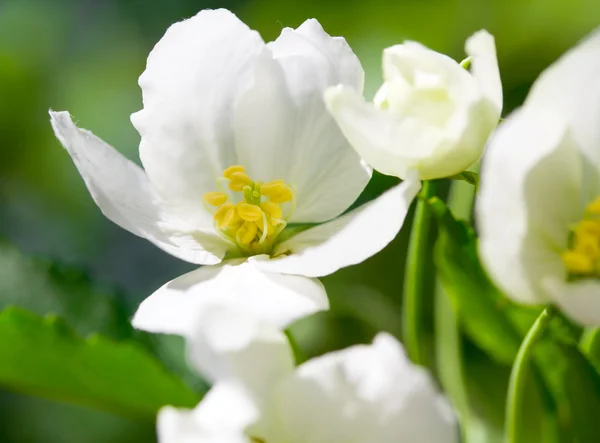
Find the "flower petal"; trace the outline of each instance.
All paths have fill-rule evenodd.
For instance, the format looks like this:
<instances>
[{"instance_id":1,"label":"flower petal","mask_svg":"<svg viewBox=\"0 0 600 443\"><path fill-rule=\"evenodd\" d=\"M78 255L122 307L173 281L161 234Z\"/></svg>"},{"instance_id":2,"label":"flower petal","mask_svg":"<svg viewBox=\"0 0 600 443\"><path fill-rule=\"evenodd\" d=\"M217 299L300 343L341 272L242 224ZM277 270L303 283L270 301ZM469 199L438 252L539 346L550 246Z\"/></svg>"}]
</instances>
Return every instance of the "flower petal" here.
<instances>
[{"instance_id":1,"label":"flower petal","mask_svg":"<svg viewBox=\"0 0 600 443\"><path fill-rule=\"evenodd\" d=\"M201 204L204 193L216 190L216 178L220 176L225 168L237 163L237 159L233 135L234 106L239 92L249 85L253 60L264 50L265 45L258 33L252 31L228 10L203 10L194 17L171 26L149 55L146 69L139 81L143 94L144 108L132 116L132 121L141 136L140 155L148 176L160 195L168 201L175 211L191 223L204 225L211 223L210 215Z\"/></svg>"},{"instance_id":2,"label":"flower petal","mask_svg":"<svg viewBox=\"0 0 600 443\"><path fill-rule=\"evenodd\" d=\"M411 364L406 357L398 341L388 334L379 334L371 345L360 345L312 359L302 365L292 374L275 385L272 397L271 421L266 441L289 441L289 436L302 435L304 441L315 443L341 443L349 441L360 443L389 443L401 441L448 443L458 442L458 432L456 420L449 405L436 390L431 376L422 368Z\"/></svg>"},{"instance_id":3,"label":"flower petal","mask_svg":"<svg viewBox=\"0 0 600 443\"><path fill-rule=\"evenodd\" d=\"M286 335L274 326L250 314L231 307L216 304L204 310L197 320L195 331L188 340L188 359L197 370L212 381L235 380L243 385L249 392L258 408L262 410L267 404L272 386L281 378L293 372L295 365L294 356Z\"/></svg>"},{"instance_id":4,"label":"flower petal","mask_svg":"<svg viewBox=\"0 0 600 443\"><path fill-rule=\"evenodd\" d=\"M494 37L484 30L481 30L472 35L466 42L465 50L468 56L472 57L471 66L471 71L474 77L478 82L484 94L493 106L497 121L499 119L503 106L503 95Z\"/></svg>"},{"instance_id":5,"label":"flower petal","mask_svg":"<svg viewBox=\"0 0 600 443\"><path fill-rule=\"evenodd\" d=\"M167 214L164 203L155 192L143 170L90 132L76 127L67 112L50 112L51 121L55 134L72 158L94 200L106 217L115 223L134 234L147 239L165 251L179 258L193 263L204 264L218 263L225 253L227 246L214 232L200 230L187 226L182 226L183 222Z\"/></svg>"},{"instance_id":6,"label":"flower petal","mask_svg":"<svg viewBox=\"0 0 600 443\"><path fill-rule=\"evenodd\" d=\"M328 308L328 301L324 288L318 280L288 275L282 275L260 270L253 262L242 262L238 261L225 262L216 266L204 267L184 275L166 284L141 303L132 321L134 327L152 332L176 334L187 336L193 333L197 319L204 309L216 303L230 306L250 313L258 318L282 328L297 319Z\"/></svg>"},{"instance_id":7,"label":"flower petal","mask_svg":"<svg viewBox=\"0 0 600 443\"><path fill-rule=\"evenodd\" d=\"M405 181L376 199L334 220L309 229L298 234L276 247L275 254L291 253L289 255L270 260L254 259L261 268L269 271L290 274L296 274L313 277L328 275L344 267L359 263L380 251L394 238L401 228L411 203L421 186L415 175L411 174Z\"/></svg>"},{"instance_id":8,"label":"flower petal","mask_svg":"<svg viewBox=\"0 0 600 443\"><path fill-rule=\"evenodd\" d=\"M548 278L543 284L553 302L558 305L563 312L574 321L585 327L600 327L600 282L593 280L584 280L572 282L567 282L558 278Z\"/></svg>"},{"instance_id":9,"label":"flower petal","mask_svg":"<svg viewBox=\"0 0 600 443\"><path fill-rule=\"evenodd\" d=\"M287 147L273 146L271 156L277 159L280 172L287 175L283 178L297 188L296 208L290 222L321 222L332 219L342 213L355 201L370 179L371 171L351 147L326 109L323 100L323 93L326 88L340 83L362 91L364 80L364 73L358 59L342 37L330 37L316 20L308 20L296 30L285 28L277 40L268 45L283 71L292 109L293 122L288 133Z\"/></svg>"},{"instance_id":10,"label":"flower petal","mask_svg":"<svg viewBox=\"0 0 600 443\"><path fill-rule=\"evenodd\" d=\"M600 76L600 27L575 47L570 50L541 74L534 84L527 98L525 106L534 105L543 108L550 108L563 114L569 122L573 137L585 154L598 165L600 165L600 127L598 123L600 119Z\"/></svg>"},{"instance_id":11,"label":"flower petal","mask_svg":"<svg viewBox=\"0 0 600 443\"><path fill-rule=\"evenodd\" d=\"M481 256L492 279L514 299L523 303L543 303L549 301L540 283L548 275L564 276L565 272L559 254L568 247L569 228L583 213L580 177L582 176L580 158L568 131L567 122L559 115L549 110L535 106L527 106L513 114L500 126L488 149L483 163L480 188L476 208L477 220L480 236L479 248Z\"/></svg>"},{"instance_id":12,"label":"flower petal","mask_svg":"<svg viewBox=\"0 0 600 443\"><path fill-rule=\"evenodd\" d=\"M160 410L157 419L157 431L159 443L250 443L250 439L244 435L245 428L257 419L258 412L242 386L232 382L223 382L215 385L204 397L200 404L193 410L185 410L167 406Z\"/></svg>"},{"instance_id":13,"label":"flower petal","mask_svg":"<svg viewBox=\"0 0 600 443\"><path fill-rule=\"evenodd\" d=\"M421 119L411 118L398 119L392 112L376 108L372 103L368 103L352 89L341 85L327 90L325 94L325 101L330 112L354 148L373 168L382 173L403 178L413 169L419 169L421 179L434 179L450 176L461 172L477 161L480 157L487 139L497 120L491 119L487 110L487 101L476 100L455 114L450 125L444 128L430 124Z\"/></svg>"}]
</instances>

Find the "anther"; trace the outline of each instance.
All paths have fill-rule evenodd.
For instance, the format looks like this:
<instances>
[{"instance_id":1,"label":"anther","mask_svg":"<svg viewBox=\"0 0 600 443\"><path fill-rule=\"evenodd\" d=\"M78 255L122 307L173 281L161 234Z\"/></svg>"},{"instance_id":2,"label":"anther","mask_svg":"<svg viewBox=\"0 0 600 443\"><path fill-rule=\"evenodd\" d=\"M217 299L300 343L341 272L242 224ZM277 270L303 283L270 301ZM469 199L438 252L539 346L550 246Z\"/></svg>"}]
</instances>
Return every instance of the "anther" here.
<instances>
[{"instance_id":1,"label":"anther","mask_svg":"<svg viewBox=\"0 0 600 443\"><path fill-rule=\"evenodd\" d=\"M600 197L596 199L586 207L586 212L589 214L596 215L600 215Z\"/></svg>"},{"instance_id":2,"label":"anther","mask_svg":"<svg viewBox=\"0 0 600 443\"><path fill-rule=\"evenodd\" d=\"M244 245L248 245L255 239L258 229L255 223L251 222L245 222L240 229L236 232L236 238L238 242Z\"/></svg>"},{"instance_id":3,"label":"anther","mask_svg":"<svg viewBox=\"0 0 600 443\"><path fill-rule=\"evenodd\" d=\"M230 179L229 188L235 191L242 191L245 186L250 185L251 181L250 177L243 172L234 172L227 177Z\"/></svg>"},{"instance_id":4,"label":"anther","mask_svg":"<svg viewBox=\"0 0 600 443\"><path fill-rule=\"evenodd\" d=\"M566 269L570 272L577 275L582 275L589 274L594 272L594 263L593 259L585 255L578 252L571 251L567 251L561 254L561 258Z\"/></svg>"},{"instance_id":5,"label":"anther","mask_svg":"<svg viewBox=\"0 0 600 443\"><path fill-rule=\"evenodd\" d=\"M271 201L262 202L260 206L264 212L268 214L271 218L277 219L281 219L283 215L282 212L281 207L275 203Z\"/></svg>"},{"instance_id":6,"label":"anther","mask_svg":"<svg viewBox=\"0 0 600 443\"><path fill-rule=\"evenodd\" d=\"M226 202L228 198L228 197L225 193L221 192L209 192L205 194L204 194L203 198L205 202L213 206L219 206Z\"/></svg>"},{"instance_id":7,"label":"anther","mask_svg":"<svg viewBox=\"0 0 600 443\"><path fill-rule=\"evenodd\" d=\"M245 169L244 166L238 165L234 165L225 169L223 173L223 176L230 179L232 174L238 172L245 173Z\"/></svg>"},{"instance_id":8,"label":"anther","mask_svg":"<svg viewBox=\"0 0 600 443\"><path fill-rule=\"evenodd\" d=\"M263 217L263 212L259 206L253 205L245 202L241 202L237 204L237 211L239 216L245 221L254 222L259 220Z\"/></svg>"},{"instance_id":9,"label":"anther","mask_svg":"<svg viewBox=\"0 0 600 443\"><path fill-rule=\"evenodd\" d=\"M225 203L218 209L214 216L215 221L216 221L219 228L223 230L233 223L236 219L236 211L234 205L231 203Z\"/></svg>"}]
</instances>

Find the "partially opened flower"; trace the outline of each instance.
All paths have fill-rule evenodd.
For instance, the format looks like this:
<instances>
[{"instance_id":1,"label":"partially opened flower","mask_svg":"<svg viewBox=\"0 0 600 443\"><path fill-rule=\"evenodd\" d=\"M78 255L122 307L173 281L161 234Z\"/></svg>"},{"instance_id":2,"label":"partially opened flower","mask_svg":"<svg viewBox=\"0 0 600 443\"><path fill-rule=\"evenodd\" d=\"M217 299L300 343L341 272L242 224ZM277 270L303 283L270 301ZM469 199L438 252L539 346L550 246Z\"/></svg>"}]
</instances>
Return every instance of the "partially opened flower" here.
<instances>
[{"instance_id":1,"label":"partially opened flower","mask_svg":"<svg viewBox=\"0 0 600 443\"><path fill-rule=\"evenodd\" d=\"M493 37L483 30L469 38L465 46L472 68L471 74L454 60L414 42L408 42L385 49L383 55L383 70L384 82L376 95L373 103L366 102L362 96L362 91L348 84L341 84L326 90L325 99L329 110L354 148L371 166L382 173L405 178L409 170L416 169L423 180L442 178L460 173L476 162L481 156L487 139L498 123L502 108L502 91Z\"/></svg>"},{"instance_id":2,"label":"partially opened flower","mask_svg":"<svg viewBox=\"0 0 600 443\"><path fill-rule=\"evenodd\" d=\"M200 269L168 283L144 302L133 320L136 327L161 332L185 333L196 310L216 296L244 306L280 325L328 306L322 285L314 278L361 261L381 250L397 233L420 183L416 179L410 180L363 207L343 215L365 187L372 172L349 145L324 107L322 96L327 87L340 82L361 91L364 74L359 61L343 39L329 37L315 19L307 21L295 31L286 27L276 41L268 44L227 10L205 10L192 18L171 26L149 56L146 70L140 78L145 108L131 117L141 136L140 153L143 170L92 134L75 126L66 112L50 113L55 133L71 155L97 205L109 219L177 257L199 265L218 265Z\"/></svg>"},{"instance_id":3,"label":"partially opened flower","mask_svg":"<svg viewBox=\"0 0 600 443\"><path fill-rule=\"evenodd\" d=\"M535 83L523 107L514 113L500 126L484 160L480 192L477 207L477 221L481 237L479 250L491 276L509 296L522 303L535 304L556 303L573 319L585 325L600 325L600 31L595 31L590 37L568 52L542 74Z\"/></svg>"},{"instance_id":4,"label":"partially opened flower","mask_svg":"<svg viewBox=\"0 0 600 443\"><path fill-rule=\"evenodd\" d=\"M192 411L167 407L160 411L158 419L159 443L208 442L218 441L276 443L280 442L297 443L395 443L401 441L416 443L458 443L458 431L451 407L435 388L433 380L424 368L411 364L398 341L388 334L379 334L371 345L360 345L312 359L295 368L292 351L283 333L253 318L216 306L198 318L196 333L190 338L189 358L200 372L210 375L216 383L198 406Z\"/></svg>"}]
</instances>

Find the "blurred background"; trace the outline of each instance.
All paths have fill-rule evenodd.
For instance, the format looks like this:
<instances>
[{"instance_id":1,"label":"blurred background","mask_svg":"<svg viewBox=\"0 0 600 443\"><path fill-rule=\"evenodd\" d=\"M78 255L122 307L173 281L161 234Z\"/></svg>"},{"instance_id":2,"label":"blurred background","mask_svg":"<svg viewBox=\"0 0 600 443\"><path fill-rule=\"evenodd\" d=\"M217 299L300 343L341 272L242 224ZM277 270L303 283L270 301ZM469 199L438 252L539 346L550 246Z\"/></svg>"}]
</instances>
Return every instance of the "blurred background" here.
<instances>
[{"instance_id":1,"label":"blurred background","mask_svg":"<svg viewBox=\"0 0 600 443\"><path fill-rule=\"evenodd\" d=\"M373 95L381 80L380 61L382 48L410 38L461 61L465 38L482 27L495 35L505 94L506 112L521 102L538 73L600 22L599 0L245 0L215 1L187 0L0 0L0 239L8 250L38 257L43 263L58 262L84 271L75 278L92 279L123 299L122 315L129 316L139 301L166 281L193 268L108 222L95 206L70 159L53 136L48 120L47 109L69 110L82 127L90 129L136 162L139 138L128 117L141 108L141 95L136 80L144 69L146 56L170 24L195 14L200 8L229 8L267 41L275 39L283 27L297 27L307 18L316 17L330 34L344 36L362 61L367 74L367 95ZM332 300L332 312L298 322L293 329L309 356L355 343L368 341L378 329L399 335L403 259L408 233L407 227L387 249L368 261L323 279ZM154 423L2 391L0 386L0 442L154 442ZM11 300L41 314L62 309L47 301L44 286ZM104 313L82 309L78 330L84 334L95 330L93 323L103 325ZM376 176L361 199L367 201L394 183L391 178ZM0 278L20 278L9 274L10 259L0 258ZM71 295L84 298L88 294L75 292Z\"/></svg>"}]
</instances>

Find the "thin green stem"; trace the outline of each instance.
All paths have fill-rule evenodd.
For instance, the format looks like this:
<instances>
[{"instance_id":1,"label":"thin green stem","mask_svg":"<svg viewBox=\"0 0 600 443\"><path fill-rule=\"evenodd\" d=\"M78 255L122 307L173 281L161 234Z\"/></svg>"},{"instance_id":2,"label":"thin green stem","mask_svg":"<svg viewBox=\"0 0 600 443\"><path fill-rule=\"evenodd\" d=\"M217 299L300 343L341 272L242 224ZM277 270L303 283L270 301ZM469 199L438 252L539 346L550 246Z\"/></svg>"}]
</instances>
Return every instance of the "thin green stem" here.
<instances>
[{"instance_id":1,"label":"thin green stem","mask_svg":"<svg viewBox=\"0 0 600 443\"><path fill-rule=\"evenodd\" d=\"M418 200L414 216L409 243L404 279L403 306L403 338L408 355L414 363L428 367L426 347L424 341L423 326L425 287L425 274L427 261L431 258L431 251L428 244L432 215L426 200L435 195L433 182L425 181Z\"/></svg>"},{"instance_id":2,"label":"thin green stem","mask_svg":"<svg viewBox=\"0 0 600 443\"><path fill-rule=\"evenodd\" d=\"M505 430L507 443L514 443L525 442L518 433L523 427L522 421L526 415L525 408L526 387L527 375L533 355L532 355L535 344L541 338L549 323L556 311L551 305L542 312L528 332L520 347L514 362L510 377L507 397Z\"/></svg>"}]
</instances>

